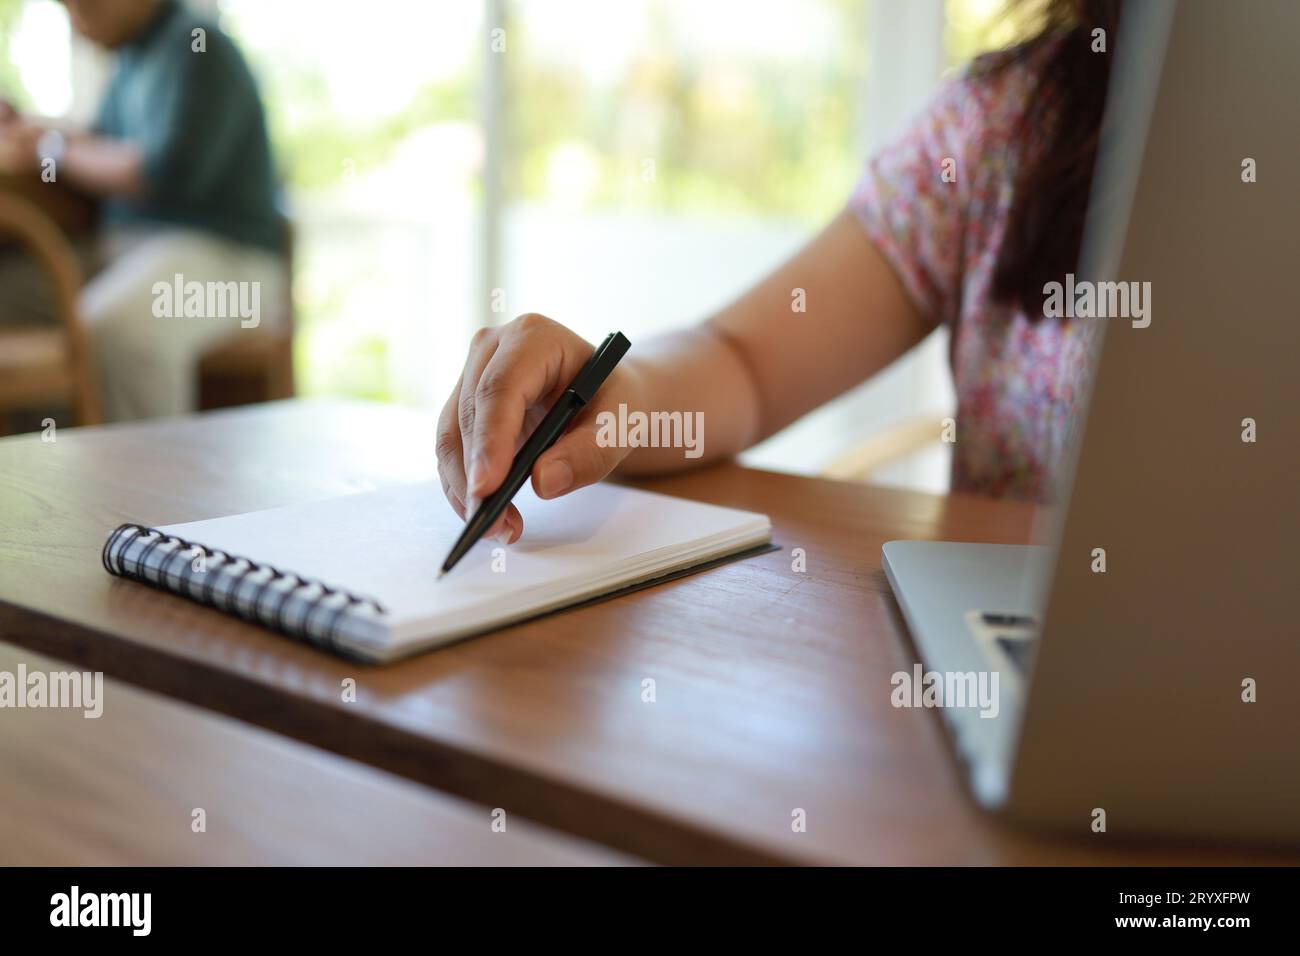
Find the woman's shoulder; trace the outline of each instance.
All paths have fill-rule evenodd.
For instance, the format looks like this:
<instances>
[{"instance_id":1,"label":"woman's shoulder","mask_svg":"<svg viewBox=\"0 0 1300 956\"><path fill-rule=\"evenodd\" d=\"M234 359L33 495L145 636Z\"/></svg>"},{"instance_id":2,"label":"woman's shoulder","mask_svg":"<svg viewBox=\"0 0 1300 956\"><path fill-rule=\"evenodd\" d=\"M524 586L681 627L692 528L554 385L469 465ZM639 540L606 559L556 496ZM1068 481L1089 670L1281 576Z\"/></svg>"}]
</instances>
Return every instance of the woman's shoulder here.
<instances>
[{"instance_id":1,"label":"woman's shoulder","mask_svg":"<svg viewBox=\"0 0 1300 956\"><path fill-rule=\"evenodd\" d=\"M986 135L1001 138L1011 134L1018 124L1028 102L1036 93L1043 72L1062 39L1060 35L1051 34L978 56L955 71L943 85L937 98L937 108L951 112L969 135Z\"/></svg>"}]
</instances>

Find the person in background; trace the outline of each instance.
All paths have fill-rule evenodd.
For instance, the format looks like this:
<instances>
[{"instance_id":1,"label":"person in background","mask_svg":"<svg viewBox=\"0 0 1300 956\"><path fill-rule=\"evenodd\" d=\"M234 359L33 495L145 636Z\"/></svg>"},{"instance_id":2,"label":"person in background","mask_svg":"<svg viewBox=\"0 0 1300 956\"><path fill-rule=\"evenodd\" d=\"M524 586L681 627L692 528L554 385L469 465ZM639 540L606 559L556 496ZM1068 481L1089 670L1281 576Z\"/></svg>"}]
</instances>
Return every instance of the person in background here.
<instances>
[{"instance_id":1,"label":"person in background","mask_svg":"<svg viewBox=\"0 0 1300 956\"><path fill-rule=\"evenodd\" d=\"M943 324L951 330L951 367L958 400L952 490L1034 500L1050 499L1070 420L1082 401L1094 321L1045 316L1044 285L1076 270L1121 0L1047 0L1040 29L1028 42L979 58L945 83L905 134L873 156L845 208L809 245L731 305L696 327L638 344L566 434L538 460L531 479L540 498L552 498L600 480L616 468L633 475L680 469L735 455L878 372ZM592 353L592 347L560 323L527 314L502 327L479 330L436 430L439 470L446 496L462 517L502 482L521 439ZM636 411L702 411L707 426L703 457L686 460L679 449L603 447L596 417L623 404ZM523 533L523 517L512 505L492 532L510 543ZM806 313L791 313L794 289L805 290ZM1096 30L1104 31L1104 49L1098 49Z\"/></svg>"},{"instance_id":2,"label":"person in background","mask_svg":"<svg viewBox=\"0 0 1300 956\"><path fill-rule=\"evenodd\" d=\"M0 166L12 174L53 170L56 183L66 183L100 200L101 234L77 247L87 278L79 304L90 335L105 415L110 421L185 413L196 406L196 361L218 341L233 334L263 334L280 316L286 277L272 157L260 95L244 59L229 37L175 0L64 0L73 29L114 54L115 64L93 128L85 132L63 132L22 116L7 105L0 109ZM54 321L42 278L28 258L10 251L0 257L0 322L11 325ZM221 297L203 296L203 315L186 314L186 299L174 296L179 275L182 289L221 284Z\"/></svg>"}]
</instances>

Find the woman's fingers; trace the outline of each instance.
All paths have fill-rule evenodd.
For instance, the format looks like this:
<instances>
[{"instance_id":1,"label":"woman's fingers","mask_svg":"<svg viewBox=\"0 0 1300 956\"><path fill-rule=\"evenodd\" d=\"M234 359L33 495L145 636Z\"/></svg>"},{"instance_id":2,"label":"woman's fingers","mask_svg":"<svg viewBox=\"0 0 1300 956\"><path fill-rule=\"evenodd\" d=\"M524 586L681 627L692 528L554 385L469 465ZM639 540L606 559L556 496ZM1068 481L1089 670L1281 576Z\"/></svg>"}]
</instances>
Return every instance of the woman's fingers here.
<instances>
[{"instance_id":1,"label":"woman's fingers","mask_svg":"<svg viewBox=\"0 0 1300 956\"><path fill-rule=\"evenodd\" d=\"M444 406L438 420L435 447L438 473L445 494L456 513L463 519L467 518L465 504L466 484L460 426L457 415L460 387L459 381Z\"/></svg>"},{"instance_id":2,"label":"woman's fingers","mask_svg":"<svg viewBox=\"0 0 1300 956\"><path fill-rule=\"evenodd\" d=\"M500 346L501 330L481 328L474 334L459 385L458 394L457 414L463 458L463 471L467 477L472 471L471 455L472 449L469 439L473 434L477 415L476 392L483 373Z\"/></svg>"},{"instance_id":3,"label":"woman's fingers","mask_svg":"<svg viewBox=\"0 0 1300 956\"><path fill-rule=\"evenodd\" d=\"M616 440L608 440L612 429L600 427L603 415L616 415L617 404L628 401L628 392L620 370L616 370L592 402L578 415L570 428L538 460L532 472L533 487L540 498L551 499L600 481L612 472L630 452L629 448L620 446Z\"/></svg>"},{"instance_id":4,"label":"woman's fingers","mask_svg":"<svg viewBox=\"0 0 1300 956\"><path fill-rule=\"evenodd\" d=\"M505 478L519 446L526 437L524 430L529 410L550 404L592 354L592 346L566 329L542 316L523 316L511 323L504 332L499 346L479 378L474 397L474 427L466 439L469 446L467 475L469 494L481 497L496 489Z\"/></svg>"},{"instance_id":5,"label":"woman's fingers","mask_svg":"<svg viewBox=\"0 0 1300 956\"><path fill-rule=\"evenodd\" d=\"M593 347L575 333L542 316L527 314L499 328L476 332L461 376L438 420L437 452L440 477L449 502L463 519L469 519L482 499L500 487L523 440L592 355ZM552 498L602 479L625 457L629 449L602 446L598 440L598 414L627 400L629 378L625 370L616 370L592 404L576 417L573 427L538 462L531 477L540 497ZM512 503L489 533L508 543L517 540L523 531L523 517Z\"/></svg>"}]
</instances>

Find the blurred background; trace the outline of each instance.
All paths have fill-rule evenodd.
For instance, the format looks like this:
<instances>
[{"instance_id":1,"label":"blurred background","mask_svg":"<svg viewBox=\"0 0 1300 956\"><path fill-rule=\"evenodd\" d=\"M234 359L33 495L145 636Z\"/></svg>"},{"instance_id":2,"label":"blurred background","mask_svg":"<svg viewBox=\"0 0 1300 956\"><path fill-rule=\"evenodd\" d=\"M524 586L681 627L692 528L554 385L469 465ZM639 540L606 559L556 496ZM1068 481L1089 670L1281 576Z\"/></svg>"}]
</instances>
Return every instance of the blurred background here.
<instances>
[{"instance_id":1,"label":"blurred background","mask_svg":"<svg viewBox=\"0 0 1300 956\"><path fill-rule=\"evenodd\" d=\"M293 282L295 392L439 406L456 380L471 332L529 310L549 314L593 341L617 327L636 339L708 315L792 252L843 206L864 159L918 108L946 70L1008 39L1000 0L462 0L369 0L363 5L315 0L187 0L237 40L261 85L294 237ZM861 446L950 413L946 335L938 333L891 370L746 454L750 463L783 470L834 473ZM108 74L109 56L72 34L64 6L54 0L0 0L0 89L24 111L81 122L91 119ZM942 492L948 484L946 445L931 444L869 466L871 479Z\"/></svg>"}]
</instances>

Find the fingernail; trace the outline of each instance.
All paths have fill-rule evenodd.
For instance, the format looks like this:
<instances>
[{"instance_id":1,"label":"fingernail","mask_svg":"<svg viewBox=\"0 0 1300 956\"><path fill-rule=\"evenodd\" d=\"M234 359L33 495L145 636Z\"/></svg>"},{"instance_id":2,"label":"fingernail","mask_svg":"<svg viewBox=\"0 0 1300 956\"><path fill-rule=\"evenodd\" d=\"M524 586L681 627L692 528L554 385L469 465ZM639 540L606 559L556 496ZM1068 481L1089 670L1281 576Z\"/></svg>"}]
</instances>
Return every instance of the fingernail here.
<instances>
[{"instance_id":1,"label":"fingernail","mask_svg":"<svg viewBox=\"0 0 1300 956\"><path fill-rule=\"evenodd\" d=\"M568 462L562 459L556 459L543 466L539 475L540 492L543 497L553 497L561 494L569 488L573 481L573 471Z\"/></svg>"},{"instance_id":2,"label":"fingernail","mask_svg":"<svg viewBox=\"0 0 1300 956\"><path fill-rule=\"evenodd\" d=\"M503 516L499 522L492 535L493 539L503 544L509 544L512 537L513 533L509 519Z\"/></svg>"}]
</instances>

